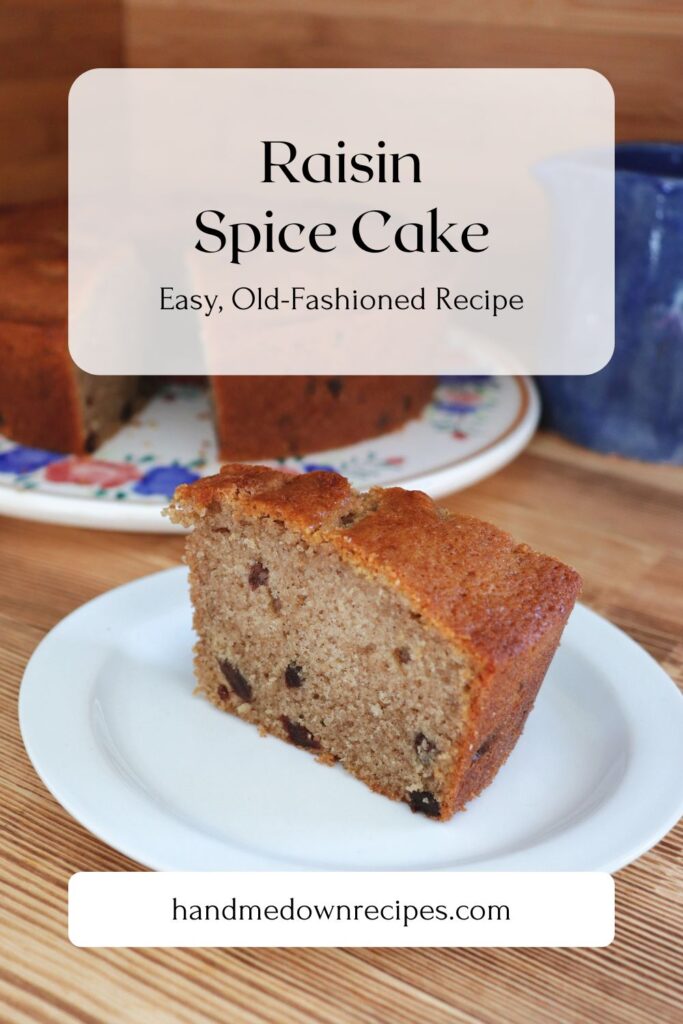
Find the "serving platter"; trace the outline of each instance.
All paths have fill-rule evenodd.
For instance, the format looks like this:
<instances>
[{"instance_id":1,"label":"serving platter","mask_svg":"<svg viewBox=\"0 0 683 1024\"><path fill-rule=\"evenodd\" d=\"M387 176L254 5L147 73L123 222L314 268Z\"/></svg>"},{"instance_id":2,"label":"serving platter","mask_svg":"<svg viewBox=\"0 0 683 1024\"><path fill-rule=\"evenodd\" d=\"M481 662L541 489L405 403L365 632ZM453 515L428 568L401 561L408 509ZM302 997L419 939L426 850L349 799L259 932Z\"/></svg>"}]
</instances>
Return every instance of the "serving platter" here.
<instances>
[{"instance_id":1,"label":"serving platter","mask_svg":"<svg viewBox=\"0 0 683 1024\"><path fill-rule=\"evenodd\" d=\"M177 485L216 472L219 466L208 391L197 386L170 384L91 456L66 455L22 446L0 435L0 514L76 526L131 531L170 532L179 530L160 514ZM443 377L423 415L397 431L350 446L267 463L298 473L323 468L341 471L359 488L394 485L423 489L434 498L467 486L500 469L527 445L538 424L540 404L533 382L525 377Z\"/></svg>"}]
</instances>

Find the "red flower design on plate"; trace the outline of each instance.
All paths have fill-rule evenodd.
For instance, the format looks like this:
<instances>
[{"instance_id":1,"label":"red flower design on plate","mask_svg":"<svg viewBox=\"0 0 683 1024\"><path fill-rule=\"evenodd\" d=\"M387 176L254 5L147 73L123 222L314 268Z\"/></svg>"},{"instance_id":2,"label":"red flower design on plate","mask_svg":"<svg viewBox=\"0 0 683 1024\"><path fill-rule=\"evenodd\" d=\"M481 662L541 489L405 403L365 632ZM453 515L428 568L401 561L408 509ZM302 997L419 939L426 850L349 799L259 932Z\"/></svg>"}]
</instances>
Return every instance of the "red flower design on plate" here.
<instances>
[{"instance_id":1,"label":"red flower design on plate","mask_svg":"<svg viewBox=\"0 0 683 1024\"><path fill-rule=\"evenodd\" d=\"M72 456L62 461L52 464L45 469L44 476L48 481L58 483L71 483L83 485L93 485L104 488L116 487L138 479L141 474L135 466L129 463L116 463L84 457Z\"/></svg>"}]
</instances>

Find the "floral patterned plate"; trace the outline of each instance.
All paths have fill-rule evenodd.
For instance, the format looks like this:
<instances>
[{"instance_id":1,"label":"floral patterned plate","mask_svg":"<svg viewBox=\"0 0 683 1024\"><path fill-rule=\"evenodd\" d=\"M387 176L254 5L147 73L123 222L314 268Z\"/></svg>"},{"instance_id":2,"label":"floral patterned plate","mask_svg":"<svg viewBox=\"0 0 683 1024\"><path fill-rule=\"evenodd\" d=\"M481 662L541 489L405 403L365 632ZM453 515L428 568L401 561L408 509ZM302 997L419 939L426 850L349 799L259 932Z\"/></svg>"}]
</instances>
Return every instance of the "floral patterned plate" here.
<instances>
[{"instance_id":1,"label":"floral patterned plate","mask_svg":"<svg viewBox=\"0 0 683 1024\"><path fill-rule=\"evenodd\" d=\"M0 514L91 528L166 532L179 530L159 514L177 485L217 471L218 463L207 391L190 385L169 385L91 456L66 455L20 446L0 436ZM319 469L338 470L362 490L374 485L400 485L423 490L436 497L467 486L492 473L514 458L530 440L538 421L540 405L533 383L524 377L443 377L421 418L390 434L343 448L267 463L296 473Z\"/></svg>"}]
</instances>

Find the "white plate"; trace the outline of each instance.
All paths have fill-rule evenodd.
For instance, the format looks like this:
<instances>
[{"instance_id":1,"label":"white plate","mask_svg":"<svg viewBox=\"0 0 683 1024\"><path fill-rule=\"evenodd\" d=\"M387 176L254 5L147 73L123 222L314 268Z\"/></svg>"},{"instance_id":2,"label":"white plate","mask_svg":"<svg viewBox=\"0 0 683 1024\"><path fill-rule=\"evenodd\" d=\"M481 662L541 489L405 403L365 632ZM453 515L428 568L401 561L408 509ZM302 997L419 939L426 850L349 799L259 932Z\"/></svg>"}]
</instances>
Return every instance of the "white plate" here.
<instances>
[{"instance_id":1,"label":"white plate","mask_svg":"<svg viewBox=\"0 0 683 1024\"><path fill-rule=\"evenodd\" d=\"M0 514L69 525L108 529L166 532L180 530L159 514L178 484L218 471L218 464L208 393L202 388L171 384L92 456L66 456L20 446L0 435ZM444 378L421 418L392 433L347 447L269 463L298 473L321 467L336 469L362 489L378 484L421 488L435 497L466 487L501 468L525 447L537 426L540 407L536 389L527 377Z\"/></svg>"},{"instance_id":2,"label":"white plate","mask_svg":"<svg viewBox=\"0 0 683 1024\"><path fill-rule=\"evenodd\" d=\"M20 693L20 723L27 752L48 788L75 818L110 845L149 867L174 870L289 869L616 870L646 851L673 826L683 810L683 698L657 664L622 632L585 607L576 608L520 742L492 785L449 823L436 823L373 793L341 769L318 764L311 755L273 738L262 738L255 729L193 695L191 614L184 568L156 574L106 593L70 615L41 642L27 667Z\"/></svg>"}]
</instances>

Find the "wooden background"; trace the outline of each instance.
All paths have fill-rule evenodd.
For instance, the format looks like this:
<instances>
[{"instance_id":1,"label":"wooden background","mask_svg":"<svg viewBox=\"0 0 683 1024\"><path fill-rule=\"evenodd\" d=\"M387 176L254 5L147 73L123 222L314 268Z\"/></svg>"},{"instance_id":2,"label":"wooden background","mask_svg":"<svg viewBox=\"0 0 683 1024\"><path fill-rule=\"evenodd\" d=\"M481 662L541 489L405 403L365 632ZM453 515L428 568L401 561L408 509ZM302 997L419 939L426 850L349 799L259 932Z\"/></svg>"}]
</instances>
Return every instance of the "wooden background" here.
<instances>
[{"instance_id":1,"label":"wooden background","mask_svg":"<svg viewBox=\"0 0 683 1024\"><path fill-rule=\"evenodd\" d=\"M58 197L66 192L66 99L71 82L85 69L101 66L589 66L610 78L617 96L617 137L621 139L683 139L683 2L679 0L27 0L1 0L0 5L0 138L12 141L0 147L0 204Z\"/></svg>"},{"instance_id":2,"label":"wooden background","mask_svg":"<svg viewBox=\"0 0 683 1024\"><path fill-rule=\"evenodd\" d=\"M605 950L240 950L76 950L66 940L66 883L73 870L136 868L75 823L48 794L26 758L17 724L16 699L23 668L39 639L69 611L110 587L178 562L182 545L178 538L80 531L0 519L0 1021L4 1024L309 1024L642 1024L679 1022L683 995L682 825L617 878L617 942ZM52 198L66 191L66 98L71 80L94 66L320 65L591 66L607 74L616 89L618 138L683 138L683 4L678 0L311 0L0 0L0 204ZM583 599L641 642L681 684L683 680L683 555L681 551L682 470L601 458L540 434L525 454L503 472L444 503L491 519L526 540L575 564L587 580Z\"/></svg>"},{"instance_id":3,"label":"wooden background","mask_svg":"<svg viewBox=\"0 0 683 1024\"><path fill-rule=\"evenodd\" d=\"M617 875L617 934L613 946L596 950L322 950L78 950L66 939L66 885L75 870L130 870L138 867L94 838L52 799L29 764L18 731L16 699L23 668L35 646L54 624L85 601L118 584L179 562L182 538L85 531L0 518L0 916L0 1021L4 1024L408 1024L678 1024L683 1004L683 823L651 852ZM683 554L681 548L682 470L592 455L551 437L538 435L527 452L499 474L444 501L446 506L488 518L525 540L574 564L585 578L584 601L626 630L683 684Z\"/></svg>"},{"instance_id":4,"label":"wooden background","mask_svg":"<svg viewBox=\"0 0 683 1024\"><path fill-rule=\"evenodd\" d=\"M0 206L16 202L30 202L65 197L67 181L67 98L71 83L83 71L94 66L120 66L124 61L124 26L123 11L119 0L0 0Z\"/></svg>"}]
</instances>

